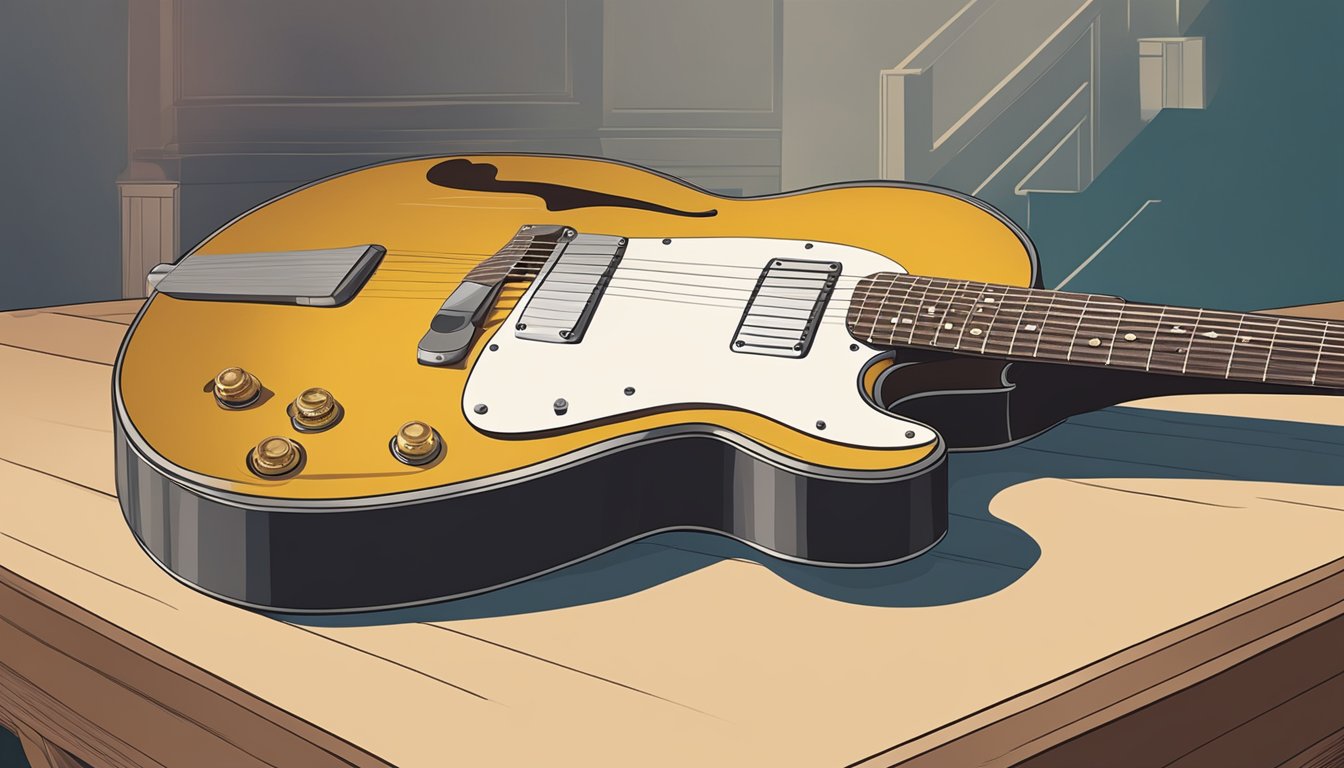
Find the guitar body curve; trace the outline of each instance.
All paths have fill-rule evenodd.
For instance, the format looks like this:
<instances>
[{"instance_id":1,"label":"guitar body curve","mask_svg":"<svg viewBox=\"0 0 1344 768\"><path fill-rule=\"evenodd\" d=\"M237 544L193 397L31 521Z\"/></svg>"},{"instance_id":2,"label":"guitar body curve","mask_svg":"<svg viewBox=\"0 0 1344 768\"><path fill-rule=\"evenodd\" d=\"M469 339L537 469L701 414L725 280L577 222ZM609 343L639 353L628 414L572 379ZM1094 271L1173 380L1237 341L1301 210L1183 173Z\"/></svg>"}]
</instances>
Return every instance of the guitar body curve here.
<instances>
[{"instance_id":1,"label":"guitar body curve","mask_svg":"<svg viewBox=\"0 0 1344 768\"><path fill-rule=\"evenodd\" d=\"M181 581L222 599L255 608L323 612L386 608L472 594L534 576L661 530L690 529L727 534L780 557L824 565L866 566L899 561L930 549L947 531L945 443L931 427L876 408L877 351L843 324L845 280L882 269L1027 287L1038 279L1034 251L1022 231L980 202L936 188L873 181L760 198L724 198L641 168L608 160L543 155L475 155L397 161L346 173L290 192L232 221L186 255L142 309L119 353L113 377L119 496L127 521L147 553ZM525 279L505 280L478 314L460 360L425 361L425 344L462 289L510 252L537 260ZM367 273L318 299L289 296L306 275L254 290L268 263L321 264L348 250ZM793 291L771 287L816 272L817 299L798 302L810 319L797 344L771 345L748 330ZM337 421L306 430L295 415L295 397L317 386L340 402ZM398 427L413 421L429 426L439 442L431 461L415 462L397 452ZM286 437L302 456L284 473L265 475L254 461L266 436ZM541 224L579 235L567 249L508 251L522 231ZM223 405L216 376L234 366L256 377L258 393L237 407ZM545 303L568 271L585 293L572 317ZM539 339L538 318L554 318L579 339ZM584 251L585 233L609 237L613 252Z\"/></svg>"}]
</instances>

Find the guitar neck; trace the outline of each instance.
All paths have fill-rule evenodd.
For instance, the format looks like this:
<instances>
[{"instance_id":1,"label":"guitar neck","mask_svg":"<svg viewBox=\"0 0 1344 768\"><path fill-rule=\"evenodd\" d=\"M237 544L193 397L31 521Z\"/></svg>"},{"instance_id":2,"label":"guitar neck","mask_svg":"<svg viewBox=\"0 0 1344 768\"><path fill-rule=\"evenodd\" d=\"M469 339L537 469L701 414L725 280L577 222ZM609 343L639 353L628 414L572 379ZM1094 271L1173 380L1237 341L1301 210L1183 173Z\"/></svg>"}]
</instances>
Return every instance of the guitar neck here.
<instances>
[{"instance_id":1,"label":"guitar neck","mask_svg":"<svg viewBox=\"0 0 1344 768\"><path fill-rule=\"evenodd\" d=\"M1127 302L1117 297L1035 289L893 273L877 273L858 280L845 321L852 335L873 345L921 347L974 355L1303 387L1344 388L1344 322Z\"/></svg>"}]
</instances>

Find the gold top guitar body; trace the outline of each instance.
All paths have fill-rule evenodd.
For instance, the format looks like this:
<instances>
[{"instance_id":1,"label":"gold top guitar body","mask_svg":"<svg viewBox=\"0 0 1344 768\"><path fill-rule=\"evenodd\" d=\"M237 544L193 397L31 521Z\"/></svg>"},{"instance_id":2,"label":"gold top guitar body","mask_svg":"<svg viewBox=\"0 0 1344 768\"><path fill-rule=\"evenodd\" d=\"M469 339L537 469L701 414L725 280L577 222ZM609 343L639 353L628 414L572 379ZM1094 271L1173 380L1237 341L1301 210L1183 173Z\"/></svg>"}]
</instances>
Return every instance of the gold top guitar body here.
<instances>
[{"instance_id":1,"label":"gold top guitar body","mask_svg":"<svg viewBox=\"0 0 1344 768\"><path fill-rule=\"evenodd\" d=\"M981 202L943 190L903 184L854 184L753 199L723 198L647 170L612 161L554 156L485 155L399 161L339 175L271 200L222 228L177 263L150 274L156 288L123 344L114 375L120 495L127 520L148 552L171 573L200 590L243 605L299 611L360 610L467 595L529 577L657 531L683 527L726 533L780 556L835 566L901 561L933 546L947 530L943 430L957 434L952 446L1006 443L1047 427L1068 413L1014 423L1002 413L1020 384L1006 374L1013 360L1037 362L1035 381L1063 365L1127 370L1127 394L1177 390L1174 379L1248 388L1335 386L1334 329L1278 327L1278 352L1239 358L1268 339L1270 328L1223 329L1235 348L1213 361L1218 345L1197 334L1180 371L1160 335L1165 319L1135 311L1128 326L1118 299L1035 291L1036 256L1022 231ZM1194 320L1184 320L1192 334L1218 333ZM1322 350L1308 381L1304 365L1313 350ZM1062 400L1043 385L1038 403Z\"/></svg>"}]
</instances>

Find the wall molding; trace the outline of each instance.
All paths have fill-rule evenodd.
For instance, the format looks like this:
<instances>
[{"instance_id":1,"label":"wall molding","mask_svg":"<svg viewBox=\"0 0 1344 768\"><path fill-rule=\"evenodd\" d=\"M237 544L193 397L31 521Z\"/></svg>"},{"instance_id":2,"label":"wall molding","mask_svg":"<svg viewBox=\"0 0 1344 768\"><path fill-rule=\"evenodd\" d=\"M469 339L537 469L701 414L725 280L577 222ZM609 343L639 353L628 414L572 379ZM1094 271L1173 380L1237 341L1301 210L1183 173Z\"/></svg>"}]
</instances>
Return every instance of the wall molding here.
<instances>
[{"instance_id":1,"label":"wall molding","mask_svg":"<svg viewBox=\"0 0 1344 768\"><path fill-rule=\"evenodd\" d=\"M146 182L118 182L121 209L122 235L122 298L140 298L148 295L146 277L150 269L157 264L174 262L179 254L179 183L170 181Z\"/></svg>"}]
</instances>

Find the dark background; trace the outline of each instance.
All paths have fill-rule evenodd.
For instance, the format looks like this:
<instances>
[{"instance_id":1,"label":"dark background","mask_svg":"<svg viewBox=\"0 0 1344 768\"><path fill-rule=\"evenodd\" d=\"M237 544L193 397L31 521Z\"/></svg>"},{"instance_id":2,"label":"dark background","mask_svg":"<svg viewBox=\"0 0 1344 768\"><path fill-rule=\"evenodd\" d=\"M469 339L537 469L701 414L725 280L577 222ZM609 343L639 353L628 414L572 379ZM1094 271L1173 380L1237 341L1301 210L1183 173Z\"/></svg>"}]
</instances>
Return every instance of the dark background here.
<instances>
[{"instance_id":1,"label":"dark background","mask_svg":"<svg viewBox=\"0 0 1344 768\"><path fill-rule=\"evenodd\" d=\"M121 297L120 224L116 180L126 165L127 141L127 3L123 0L0 0L0 154L6 182L0 186L0 309L117 298Z\"/></svg>"},{"instance_id":2,"label":"dark background","mask_svg":"<svg viewBox=\"0 0 1344 768\"><path fill-rule=\"evenodd\" d=\"M1344 39L1344 7L1334 2L1210 0L1186 33L1206 37L1209 104L1204 110L1163 109L1080 194L1031 194L1029 216L1013 197L985 195L1027 226L1042 255L1046 285L1052 287L1108 238L1148 199L1157 199L1068 287L1147 300L1249 309L1344 298L1334 226L1342 195L1337 128L1341 112L1339 39ZM121 223L116 182L128 170L128 1L120 0L4 0L0 28L0 137L7 180L0 206L0 309L118 298L122 295ZM789 115L828 109L826 84L792 88L790 19L801 13L792 1L774 5L776 57L784 41L783 78L767 110L742 109L744 123L649 128L610 108L589 127L547 114L523 112L453 125L459 112L410 115L411 122L443 128L428 141L407 141L390 115L370 125L369 138L336 132L315 137L338 145L323 161L283 154L286 136L268 136L253 149L235 136L174 146L183 183L179 253L242 210L306 180L385 157L455 148L585 152L622 157L657 166L721 191L755 193L825 180L825 171L791 175L791 153L847 179L866 166L841 157L826 165L835 148L815 139L815 153L789 140L813 130ZM236 13L236 29L219 32L227 42L213 49L189 35L177 42L219 58L252 55L227 47L228 35L249 35L249 16L266 13L260 6L185 1L183 14ZM272 51L260 58L302 69L306 58L323 49L324 39L297 41L299 54L276 54L284 35L261 32L254 42ZM437 14L435 24L448 25L457 5L392 3L380 15ZM723 45L769 45L743 36L760 25L746 17L725 19ZM848 115L838 110L834 134L870 129L871 111ZM698 148L696 157L660 156L651 135ZM602 24L601 8L580 2L569 4L570 14ZM709 50L735 71L767 54L751 51L736 58ZM713 15L687 6L688 28L713 27ZM347 1L350 26L373 11ZM812 37L839 48L845 39L819 31ZM191 171L213 163L238 170L232 176L217 170ZM607 82L607 106L625 84ZM594 59L604 55L595 33L588 40ZM248 120L266 121L266 110L251 110ZM460 13L491 13L465 2ZM547 127L529 135L530 118ZM209 110L195 106L178 114L188 116ZM413 56L396 65L416 69ZM1020 3L1023 14L1040 4ZM497 124L496 134L478 126Z\"/></svg>"}]
</instances>

